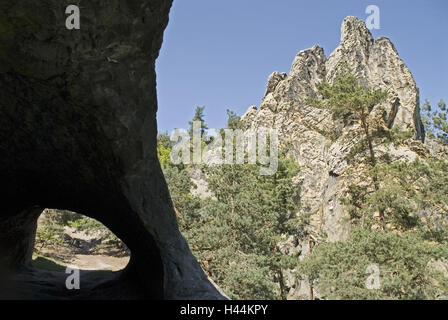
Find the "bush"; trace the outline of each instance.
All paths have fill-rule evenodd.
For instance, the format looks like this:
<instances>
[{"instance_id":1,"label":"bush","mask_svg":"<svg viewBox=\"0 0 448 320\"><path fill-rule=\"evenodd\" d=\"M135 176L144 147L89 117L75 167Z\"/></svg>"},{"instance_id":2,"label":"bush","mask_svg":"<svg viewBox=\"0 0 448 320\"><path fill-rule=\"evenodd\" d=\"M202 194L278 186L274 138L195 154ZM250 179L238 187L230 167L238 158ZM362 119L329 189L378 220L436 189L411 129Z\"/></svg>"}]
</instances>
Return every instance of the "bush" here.
<instances>
[{"instance_id":1,"label":"bush","mask_svg":"<svg viewBox=\"0 0 448 320\"><path fill-rule=\"evenodd\" d=\"M435 299L448 293L448 276L429 266L435 261L443 261L448 258L448 248L442 244L427 242L420 233L412 232L401 234L391 232L375 230L355 229L347 241L332 243L324 243L317 246L314 252L299 263L299 269L307 278L316 282L319 293L327 299ZM366 269L372 265L378 266L379 270L380 288L376 290L367 289L366 282L369 276Z\"/></svg>"}]
</instances>

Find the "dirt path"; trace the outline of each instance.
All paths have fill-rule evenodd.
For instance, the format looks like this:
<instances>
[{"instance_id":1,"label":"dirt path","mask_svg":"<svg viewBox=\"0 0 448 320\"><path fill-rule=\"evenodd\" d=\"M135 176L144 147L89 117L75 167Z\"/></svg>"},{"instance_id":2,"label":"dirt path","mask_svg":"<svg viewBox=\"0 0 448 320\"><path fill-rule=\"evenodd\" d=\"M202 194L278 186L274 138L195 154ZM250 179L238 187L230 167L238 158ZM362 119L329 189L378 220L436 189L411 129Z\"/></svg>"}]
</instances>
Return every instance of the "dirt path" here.
<instances>
[{"instance_id":1,"label":"dirt path","mask_svg":"<svg viewBox=\"0 0 448 320\"><path fill-rule=\"evenodd\" d=\"M116 271L124 269L128 263L130 258L130 253L126 246L106 228L92 224L95 221L86 219L75 221L83 221L88 225L90 222L90 227L85 229L66 225L62 227L52 229L53 222L48 222L48 218L39 222L38 231L43 230L43 239L35 249L34 259L42 258L35 262L44 268L55 268L59 270L64 270L68 266L83 270L99 270ZM45 236L49 233L49 229L52 233L53 237Z\"/></svg>"},{"instance_id":2,"label":"dirt path","mask_svg":"<svg viewBox=\"0 0 448 320\"><path fill-rule=\"evenodd\" d=\"M35 259L39 257L48 258L56 264L65 269L68 266L83 270L102 270L117 271L125 268L128 263L130 258L129 255L120 254L118 255L114 254L113 250L101 250L98 252L92 252L84 251L65 245L58 245L56 246L48 246L40 250L38 254L35 254Z\"/></svg>"},{"instance_id":3,"label":"dirt path","mask_svg":"<svg viewBox=\"0 0 448 320\"><path fill-rule=\"evenodd\" d=\"M102 255L90 255L76 254L73 258L69 260L67 265L73 267L84 270L106 270L117 271L125 268L129 261L129 257L114 257Z\"/></svg>"}]
</instances>

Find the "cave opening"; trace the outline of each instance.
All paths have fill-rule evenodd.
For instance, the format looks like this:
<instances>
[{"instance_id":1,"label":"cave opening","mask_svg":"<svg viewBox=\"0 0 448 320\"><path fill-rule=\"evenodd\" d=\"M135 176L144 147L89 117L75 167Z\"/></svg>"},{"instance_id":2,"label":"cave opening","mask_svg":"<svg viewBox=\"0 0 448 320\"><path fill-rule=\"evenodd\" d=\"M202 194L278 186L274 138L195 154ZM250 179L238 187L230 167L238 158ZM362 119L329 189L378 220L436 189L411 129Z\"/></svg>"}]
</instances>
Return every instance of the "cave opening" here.
<instances>
[{"instance_id":1,"label":"cave opening","mask_svg":"<svg viewBox=\"0 0 448 320\"><path fill-rule=\"evenodd\" d=\"M142 259L147 265L142 267L141 259L136 259L125 242L103 223L91 217L71 211L54 209L44 209L35 207L3 220L0 226L0 299L51 300L68 300L149 299L163 299L163 273L159 267L160 261L153 263L147 259ZM150 273L149 282L141 280L142 268ZM134 244L132 238L129 243ZM154 259L154 254L149 256ZM138 230L132 230L138 234Z\"/></svg>"},{"instance_id":2,"label":"cave opening","mask_svg":"<svg viewBox=\"0 0 448 320\"><path fill-rule=\"evenodd\" d=\"M143 298L148 299L223 298L207 278L178 229L175 213L170 201L170 196L157 159L156 142L157 129L156 112L158 108L156 84L155 64L162 42L172 1L123 1L111 4L93 0L84 12L85 23L82 34L94 35L87 42L70 32L60 32L65 18L63 11L47 10L33 1L25 5L4 5L4 27L14 35L14 41L6 39L4 55L0 55L0 135L0 166L2 205L0 216L0 297L43 299L73 298L124 299ZM129 263L110 281L102 281L103 286L109 286L107 290L96 286L89 291L83 284L88 277L107 280L103 270L88 270L88 276L81 275L81 289L67 296L65 287L66 273L59 273L62 279L48 282L39 269L32 266L37 220L45 208L74 211L98 220L124 242L131 252ZM32 21L17 18L30 15Z\"/></svg>"},{"instance_id":3,"label":"cave opening","mask_svg":"<svg viewBox=\"0 0 448 320\"><path fill-rule=\"evenodd\" d=\"M32 265L37 268L52 271L65 271L66 267L71 267L84 270L101 270L118 271L124 269L129 262L130 258L130 251L122 240L117 237L113 232L97 220L71 211L50 209L45 209L40 216L38 220L35 240L33 252Z\"/></svg>"}]
</instances>

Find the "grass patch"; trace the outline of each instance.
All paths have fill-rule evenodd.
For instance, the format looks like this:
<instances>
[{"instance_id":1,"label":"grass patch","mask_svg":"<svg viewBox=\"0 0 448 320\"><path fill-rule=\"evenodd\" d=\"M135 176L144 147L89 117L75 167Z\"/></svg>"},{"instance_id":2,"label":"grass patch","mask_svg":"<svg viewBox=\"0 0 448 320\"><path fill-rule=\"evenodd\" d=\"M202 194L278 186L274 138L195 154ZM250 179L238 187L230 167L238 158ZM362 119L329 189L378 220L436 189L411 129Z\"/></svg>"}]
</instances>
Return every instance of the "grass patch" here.
<instances>
[{"instance_id":1,"label":"grass patch","mask_svg":"<svg viewBox=\"0 0 448 320\"><path fill-rule=\"evenodd\" d=\"M65 272L66 268L66 265L61 261L43 256L39 255L34 255L33 258L31 265L36 268L43 270L61 272Z\"/></svg>"}]
</instances>

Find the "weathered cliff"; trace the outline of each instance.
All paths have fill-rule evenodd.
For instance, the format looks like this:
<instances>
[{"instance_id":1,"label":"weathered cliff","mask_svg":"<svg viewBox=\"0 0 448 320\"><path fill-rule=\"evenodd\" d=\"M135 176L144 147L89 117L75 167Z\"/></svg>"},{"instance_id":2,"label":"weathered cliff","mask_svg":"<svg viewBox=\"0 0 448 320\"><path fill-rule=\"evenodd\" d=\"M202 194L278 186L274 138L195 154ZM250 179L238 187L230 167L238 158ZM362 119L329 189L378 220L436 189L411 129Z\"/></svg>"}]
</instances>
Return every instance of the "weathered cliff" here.
<instances>
[{"instance_id":1,"label":"weathered cliff","mask_svg":"<svg viewBox=\"0 0 448 320\"><path fill-rule=\"evenodd\" d=\"M0 189L2 209L0 213L0 256L2 267L0 282L2 295L24 298L61 297L127 298L132 297L177 299L221 298L194 258L179 231L168 191L158 162L156 148L156 114L157 108L155 62L159 51L171 4L171 0L136 0L88 1L81 4L81 30L69 30L65 28L65 9L71 2L54 0L32 1L23 0L13 1L0 0ZM127 244L132 253L131 262L125 270L99 288L85 286L77 293L67 293L64 289L65 277L42 277L39 282L34 281L38 274L28 266L33 245L36 220L44 208L66 209L87 215L102 222ZM8 287L6 280L14 279L19 270L23 273L18 282ZM96 286L98 282L92 281L89 285Z\"/></svg>"},{"instance_id":2,"label":"weathered cliff","mask_svg":"<svg viewBox=\"0 0 448 320\"><path fill-rule=\"evenodd\" d=\"M363 171L362 166L354 167L346 163L346 156L356 141L356 133L352 139L346 139L360 127L358 123L344 123L334 120L328 111L307 105L307 99L317 97L316 84L323 81L332 83L342 68L348 66L362 84L375 88L389 91L388 101L381 106L387 111L387 126L414 132L414 139L408 140L406 145L386 150L394 159L413 159L431 151L429 147L423 144L425 137L419 109L419 91L411 73L400 57L392 42L384 37L374 40L370 32L362 21L355 17L347 17L342 23L340 44L327 59L322 48L316 46L298 53L294 60L289 74L275 72L269 77L266 92L258 109L253 105L242 118L246 127L273 127L278 129L280 141L291 143L290 153L300 165L301 171L297 179L297 185L300 190L302 208L298 215L311 214L310 231L327 235L330 242L344 239L348 234L350 227L344 207L339 200L345 193L350 184L362 183L359 173ZM308 244L290 239L290 251L306 253ZM289 283L291 289L291 298L297 297L304 292L291 275ZM331 131L339 133L334 139L327 134ZM334 210L327 205L331 200L334 204ZM375 106L373 112L380 107Z\"/></svg>"}]
</instances>

